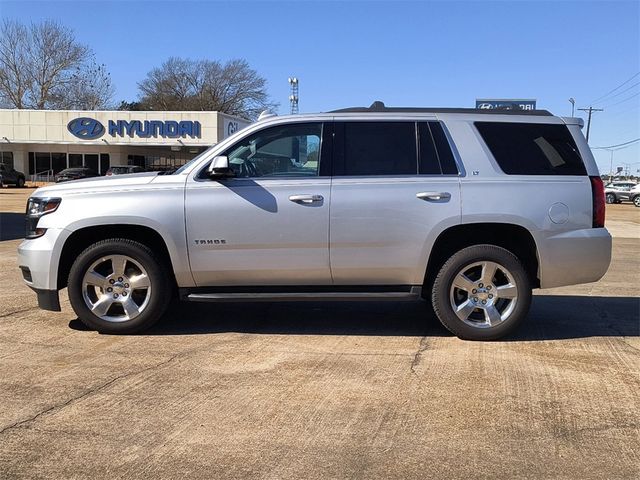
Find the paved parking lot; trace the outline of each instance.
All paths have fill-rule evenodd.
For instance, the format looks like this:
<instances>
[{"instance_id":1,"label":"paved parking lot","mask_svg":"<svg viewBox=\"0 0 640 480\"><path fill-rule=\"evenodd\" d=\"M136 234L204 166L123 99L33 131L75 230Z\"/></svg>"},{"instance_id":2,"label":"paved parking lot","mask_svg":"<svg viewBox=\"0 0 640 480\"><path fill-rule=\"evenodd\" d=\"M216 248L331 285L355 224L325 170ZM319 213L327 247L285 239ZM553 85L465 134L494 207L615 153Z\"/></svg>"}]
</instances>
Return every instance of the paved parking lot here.
<instances>
[{"instance_id":1,"label":"paved parking lot","mask_svg":"<svg viewBox=\"0 0 640 480\"><path fill-rule=\"evenodd\" d=\"M461 341L447 333L422 303L381 303L185 304L174 307L168 318L144 336L108 336L85 330L72 312L64 291L62 313L38 311L34 294L22 284L14 255L21 233L15 225L24 209L26 191L1 189L0 198L0 364L0 478L584 478L639 478L640 468L640 210L628 204L608 206L608 226L614 236L614 262L603 280L594 284L536 292L529 319L516 336L503 341L479 343Z\"/></svg>"}]
</instances>

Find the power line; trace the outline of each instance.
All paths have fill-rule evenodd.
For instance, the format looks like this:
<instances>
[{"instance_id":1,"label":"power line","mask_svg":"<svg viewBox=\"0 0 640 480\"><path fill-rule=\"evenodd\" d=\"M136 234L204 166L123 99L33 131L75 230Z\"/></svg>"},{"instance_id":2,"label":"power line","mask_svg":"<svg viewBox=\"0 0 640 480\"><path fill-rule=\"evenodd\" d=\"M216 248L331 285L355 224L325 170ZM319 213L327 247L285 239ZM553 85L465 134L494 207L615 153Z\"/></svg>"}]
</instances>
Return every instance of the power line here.
<instances>
[{"instance_id":1,"label":"power line","mask_svg":"<svg viewBox=\"0 0 640 480\"><path fill-rule=\"evenodd\" d=\"M591 147L592 151L594 149L600 149L604 150L611 149L628 146L632 144L636 143L640 141L640 138L636 138L636 139L622 143L615 145L608 146L602 147Z\"/></svg>"},{"instance_id":2,"label":"power line","mask_svg":"<svg viewBox=\"0 0 640 480\"><path fill-rule=\"evenodd\" d=\"M620 101L609 105L604 105L608 108L618 105L627 101L639 95L640 95L640 92L638 92Z\"/></svg>"},{"instance_id":3,"label":"power line","mask_svg":"<svg viewBox=\"0 0 640 480\"><path fill-rule=\"evenodd\" d=\"M595 103L606 97L620 88L628 83L636 77L640 75L640 72L638 72L624 82L605 94L600 97L599 97L591 102L589 103L591 104Z\"/></svg>"},{"instance_id":4,"label":"power line","mask_svg":"<svg viewBox=\"0 0 640 480\"><path fill-rule=\"evenodd\" d=\"M612 96L606 100L605 101L611 100L611 99L616 97L626 92L639 85L640 85L640 82L638 82L621 91ZM598 102L591 102L594 103L600 103L603 101L602 100Z\"/></svg>"}]
</instances>

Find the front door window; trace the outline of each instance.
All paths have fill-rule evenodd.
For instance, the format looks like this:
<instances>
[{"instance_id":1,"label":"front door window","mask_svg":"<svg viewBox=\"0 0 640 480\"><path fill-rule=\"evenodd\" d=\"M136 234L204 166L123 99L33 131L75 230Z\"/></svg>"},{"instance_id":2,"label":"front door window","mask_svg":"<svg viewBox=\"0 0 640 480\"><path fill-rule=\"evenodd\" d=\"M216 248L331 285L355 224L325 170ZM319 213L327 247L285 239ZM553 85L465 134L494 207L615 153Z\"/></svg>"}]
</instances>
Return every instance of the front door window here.
<instances>
[{"instance_id":1,"label":"front door window","mask_svg":"<svg viewBox=\"0 0 640 480\"><path fill-rule=\"evenodd\" d=\"M275 127L262 130L242 140L226 152L230 167L235 171L237 178L276 177L314 177L319 175L319 165L320 139L322 135L322 123L302 123Z\"/></svg>"}]
</instances>

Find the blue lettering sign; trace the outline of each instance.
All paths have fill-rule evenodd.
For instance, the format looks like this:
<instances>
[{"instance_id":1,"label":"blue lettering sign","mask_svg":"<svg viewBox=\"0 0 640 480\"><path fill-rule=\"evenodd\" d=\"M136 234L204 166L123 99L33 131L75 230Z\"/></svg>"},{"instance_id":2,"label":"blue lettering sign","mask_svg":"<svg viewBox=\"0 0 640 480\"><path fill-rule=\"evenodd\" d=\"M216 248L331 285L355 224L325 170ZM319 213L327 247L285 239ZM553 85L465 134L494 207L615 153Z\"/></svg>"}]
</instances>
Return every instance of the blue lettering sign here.
<instances>
[{"instance_id":1,"label":"blue lettering sign","mask_svg":"<svg viewBox=\"0 0 640 480\"><path fill-rule=\"evenodd\" d=\"M122 120L109 120L107 126L106 130L110 136L114 137L147 138L153 137L172 138L184 138L188 137L195 138L201 138L201 124L197 121L182 121L134 120L130 121ZM78 138L85 140L97 139L105 133L105 127L97 120L85 117L72 119L67 125L68 131Z\"/></svg>"}]
</instances>

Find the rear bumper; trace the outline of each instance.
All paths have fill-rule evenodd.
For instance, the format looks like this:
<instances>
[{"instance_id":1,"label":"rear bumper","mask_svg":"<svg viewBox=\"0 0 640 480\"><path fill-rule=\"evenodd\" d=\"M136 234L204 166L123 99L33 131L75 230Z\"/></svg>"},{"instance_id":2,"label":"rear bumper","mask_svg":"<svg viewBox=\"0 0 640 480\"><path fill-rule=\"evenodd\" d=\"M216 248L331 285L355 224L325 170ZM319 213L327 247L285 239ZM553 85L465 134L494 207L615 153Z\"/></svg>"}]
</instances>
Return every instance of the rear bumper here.
<instances>
[{"instance_id":1,"label":"rear bumper","mask_svg":"<svg viewBox=\"0 0 640 480\"><path fill-rule=\"evenodd\" d=\"M538 245L540 265L540 274L541 288L548 288L594 282L602 278L607 271L611 260L612 239L606 228L591 228L572 231L545 238Z\"/></svg>"}]
</instances>

